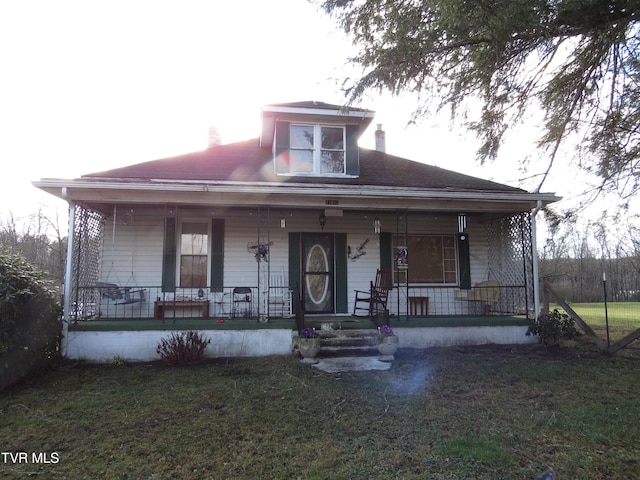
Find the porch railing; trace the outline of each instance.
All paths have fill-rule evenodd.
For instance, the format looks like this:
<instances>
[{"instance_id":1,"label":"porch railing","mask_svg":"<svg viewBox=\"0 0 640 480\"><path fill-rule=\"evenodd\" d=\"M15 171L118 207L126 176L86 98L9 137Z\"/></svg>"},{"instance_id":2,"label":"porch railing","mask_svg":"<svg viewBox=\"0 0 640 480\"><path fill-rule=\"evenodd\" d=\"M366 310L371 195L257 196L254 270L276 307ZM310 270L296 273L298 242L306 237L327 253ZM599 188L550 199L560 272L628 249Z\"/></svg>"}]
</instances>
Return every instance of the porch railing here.
<instances>
[{"instance_id":1,"label":"porch railing","mask_svg":"<svg viewBox=\"0 0 640 480\"><path fill-rule=\"evenodd\" d=\"M72 321L99 319L138 318L177 318L181 317L234 318L257 318L261 315L267 318L272 317L293 318L290 288L281 286L270 287L267 292L262 292L255 286L241 286L225 287L220 291L212 291L210 287L194 288L177 288L175 292L164 292L160 286L130 286L99 282L95 285L78 287L72 295L70 317Z\"/></svg>"},{"instance_id":2,"label":"porch railing","mask_svg":"<svg viewBox=\"0 0 640 480\"><path fill-rule=\"evenodd\" d=\"M417 316L466 316L507 315L515 316L532 314L533 306L527 287L523 285L494 285L490 286L475 286L467 290L454 287L438 287L400 286L393 289L389 300L389 310L400 315Z\"/></svg>"},{"instance_id":3,"label":"porch railing","mask_svg":"<svg viewBox=\"0 0 640 480\"><path fill-rule=\"evenodd\" d=\"M246 318L250 319L293 318L295 312L291 290L285 286L270 287L266 292L255 286L231 286L212 292L210 288L179 288L174 292L163 292L161 286L130 286L102 283L79 287L72 293L70 320L75 321L99 319L190 318L205 317L212 318ZM532 315L533 305L526 285L501 285L488 287L477 286L467 291L452 287L394 287L390 293L388 307L391 315L415 317L438 316ZM352 311L352 304L348 313Z\"/></svg>"}]
</instances>

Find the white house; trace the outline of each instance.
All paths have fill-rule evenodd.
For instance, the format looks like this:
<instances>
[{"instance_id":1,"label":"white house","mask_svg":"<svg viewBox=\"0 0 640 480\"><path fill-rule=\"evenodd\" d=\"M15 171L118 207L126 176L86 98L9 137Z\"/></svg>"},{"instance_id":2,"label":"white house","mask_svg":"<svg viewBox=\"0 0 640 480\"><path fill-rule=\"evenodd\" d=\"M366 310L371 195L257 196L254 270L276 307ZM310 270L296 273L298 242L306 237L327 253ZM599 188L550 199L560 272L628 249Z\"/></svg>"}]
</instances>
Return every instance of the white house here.
<instances>
[{"instance_id":1,"label":"white house","mask_svg":"<svg viewBox=\"0 0 640 480\"><path fill-rule=\"evenodd\" d=\"M367 290L378 269L391 271L392 286L386 306L392 318L477 315L535 315L536 263L532 231L535 227L534 211L559 199L552 193L535 193L387 154L383 149L369 150L358 147L358 139L373 120L374 112L309 101L264 106L260 138L224 145L214 145L206 150L67 179L42 179L34 185L70 203L70 241L64 315L69 322L90 319L149 319L169 317L251 318L265 322L278 318L290 318L297 303L290 298L300 292L306 316L344 317L353 315L355 290Z\"/></svg>"}]
</instances>

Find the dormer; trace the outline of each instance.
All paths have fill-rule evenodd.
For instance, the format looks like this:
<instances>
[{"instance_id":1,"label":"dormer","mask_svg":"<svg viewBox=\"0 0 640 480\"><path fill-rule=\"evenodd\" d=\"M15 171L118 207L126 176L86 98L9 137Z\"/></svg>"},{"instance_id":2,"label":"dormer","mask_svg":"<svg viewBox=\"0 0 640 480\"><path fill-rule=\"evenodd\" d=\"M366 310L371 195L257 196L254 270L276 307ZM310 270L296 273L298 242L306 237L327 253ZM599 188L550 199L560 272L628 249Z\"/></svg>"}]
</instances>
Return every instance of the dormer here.
<instances>
[{"instance_id":1,"label":"dormer","mask_svg":"<svg viewBox=\"0 0 640 480\"><path fill-rule=\"evenodd\" d=\"M358 177L360 173L358 139L374 118L374 112L360 109L346 109L341 106L312 101L292 103L268 105L262 109L262 129L260 143L262 148L272 148L275 173L279 175L304 176Z\"/></svg>"}]
</instances>

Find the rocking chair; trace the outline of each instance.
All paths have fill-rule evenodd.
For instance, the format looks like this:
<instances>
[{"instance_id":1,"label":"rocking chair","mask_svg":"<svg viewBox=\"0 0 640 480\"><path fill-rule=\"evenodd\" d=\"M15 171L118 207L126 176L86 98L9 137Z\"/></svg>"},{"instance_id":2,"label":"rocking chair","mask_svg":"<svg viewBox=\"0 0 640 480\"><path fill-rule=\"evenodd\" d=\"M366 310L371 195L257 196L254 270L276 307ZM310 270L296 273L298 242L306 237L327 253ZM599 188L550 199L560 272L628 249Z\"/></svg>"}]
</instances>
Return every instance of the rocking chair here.
<instances>
[{"instance_id":1,"label":"rocking chair","mask_svg":"<svg viewBox=\"0 0 640 480\"><path fill-rule=\"evenodd\" d=\"M373 318L382 315L388 316L387 304L389 292L391 288L391 274L390 270L383 270L377 269L375 282L370 282L370 291L355 290L355 298L353 315L357 317L368 317Z\"/></svg>"}]
</instances>

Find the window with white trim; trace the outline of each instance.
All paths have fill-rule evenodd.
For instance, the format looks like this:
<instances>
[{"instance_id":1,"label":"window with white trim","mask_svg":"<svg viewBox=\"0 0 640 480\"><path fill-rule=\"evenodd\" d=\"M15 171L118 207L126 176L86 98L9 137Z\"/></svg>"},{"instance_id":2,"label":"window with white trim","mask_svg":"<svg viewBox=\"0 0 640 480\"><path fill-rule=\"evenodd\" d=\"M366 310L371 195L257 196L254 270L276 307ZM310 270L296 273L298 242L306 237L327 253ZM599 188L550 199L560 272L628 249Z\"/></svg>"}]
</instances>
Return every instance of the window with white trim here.
<instances>
[{"instance_id":1,"label":"window with white trim","mask_svg":"<svg viewBox=\"0 0 640 480\"><path fill-rule=\"evenodd\" d=\"M394 258L394 279L396 283L423 284L430 284L453 285L457 284L458 270L456 239L456 235L426 235L393 236Z\"/></svg>"},{"instance_id":2,"label":"window with white trim","mask_svg":"<svg viewBox=\"0 0 640 480\"><path fill-rule=\"evenodd\" d=\"M310 125L292 124L290 128L290 156L289 173L312 174L345 174L345 128L341 126Z\"/></svg>"},{"instance_id":3,"label":"window with white trim","mask_svg":"<svg viewBox=\"0 0 640 480\"><path fill-rule=\"evenodd\" d=\"M181 224L179 259L179 286L183 288L196 287L206 287L208 278L209 238L209 226L207 222L194 222L186 221Z\"/></svg>"}]
</instances>

